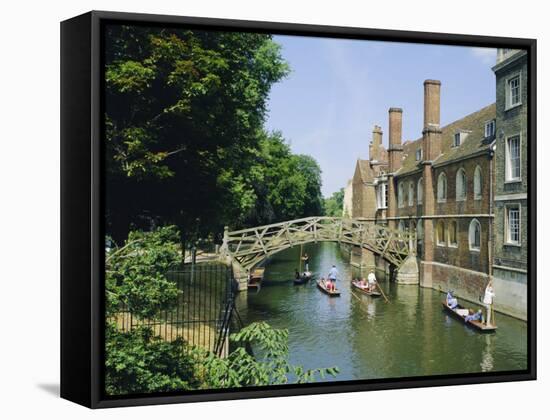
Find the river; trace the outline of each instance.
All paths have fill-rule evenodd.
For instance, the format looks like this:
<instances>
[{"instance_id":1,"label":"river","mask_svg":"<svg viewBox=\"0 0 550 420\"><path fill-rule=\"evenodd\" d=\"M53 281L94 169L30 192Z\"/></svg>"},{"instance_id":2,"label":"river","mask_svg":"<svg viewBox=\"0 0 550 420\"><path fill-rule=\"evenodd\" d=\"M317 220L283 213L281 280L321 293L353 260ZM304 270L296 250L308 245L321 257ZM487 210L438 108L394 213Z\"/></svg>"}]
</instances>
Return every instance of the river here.
<instances>
[{"instance_id":1,"label":"river","mask_svg":"<svg viewBox=\"0 0 550 420\"><path fill-rule=\"evenodd\" d=\"M438 291L388 282L380 282L390 302L386 303L382 297L375 298L359 295L351 290L349 279L357 273L357 269L350 266L348 258L335 243L307 244L302 251L310 255L310 268L314 273L326 275L332 264L336 265L341 277L337 283L342 297L331 298L318 290L314 281L304 285L294 285L292 281L294 270L298 265L300 249L296 247L275 255L266 264L264 281L259 292L252 291L238 295L237 308L245 325L255 321L266 321L275 328L285 328L289 330L290 361L307 369L336 366L341 370L336 378L326 378L325 380L345 380L406 377L443 374L522 370L527 368L527 323L496 313L498 331L494 334L484 335L470 329L443 312L441 304L444 295Z\"/></svg>"}]
</instances>

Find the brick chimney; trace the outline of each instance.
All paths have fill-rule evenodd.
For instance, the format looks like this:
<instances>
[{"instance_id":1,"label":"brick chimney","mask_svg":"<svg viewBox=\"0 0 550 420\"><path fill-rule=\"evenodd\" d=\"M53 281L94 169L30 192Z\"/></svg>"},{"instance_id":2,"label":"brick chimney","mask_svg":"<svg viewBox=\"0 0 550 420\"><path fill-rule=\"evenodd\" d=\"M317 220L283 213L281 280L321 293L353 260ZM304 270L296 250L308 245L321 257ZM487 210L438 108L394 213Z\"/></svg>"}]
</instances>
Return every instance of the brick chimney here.
<instances>
[{"instance_id":1,"label":"brick chimney","mask_svg":"<svg viewBox=\"0 0 550 420\"><path fill-rule=\"evenodd\" d=\"M369 150L369 157L371 161L380 161L381 159L382 136L383 134L381 127L377 125L375 125L372 132L372 141Z\"/></svg>"},{"instance_id":2,"label":"brick chimney","mask_svg":"<svg viewBox=\"0 0 550 420\"><path fill-rule=\"evenodd\" d=\"M389 146L388 150L389 156L389 172L393 173L400 169L402 164L403 147L402 144L402 108L389 108Z\"/></svg>"},{"instance_id":3,"label":"brick chimney","mask_svg":"<svg viewBox=\"0 0 550 420\"><path fill-rule=\"evenodd\" d=\"M435 183L432 163L441 153L440 103L440 92L441 82L436 80L426 80L424 83L424 117L423 140L423 189L424 193L423 212L425 216L431 216L436 214L435 207ZM426 218L424 221L424 251L421 278L421 287L432 287L433 283L432 276L432 264L435 252L434 235L435 226L433 218Z\"/></svg>"},{"instance_id":4,"label":"brick chimney","mask_svg":"<svg viewBox=\"0 0 550 420\"><path fill-rule=\"evenodd\" d=\"M440 117L440 92L441 82L437 80L426 80L424 83L424 117L423 140L423 152L424 160L431 161L435 160L441 154L441 140Z\"/></svg>"}]
</instances>

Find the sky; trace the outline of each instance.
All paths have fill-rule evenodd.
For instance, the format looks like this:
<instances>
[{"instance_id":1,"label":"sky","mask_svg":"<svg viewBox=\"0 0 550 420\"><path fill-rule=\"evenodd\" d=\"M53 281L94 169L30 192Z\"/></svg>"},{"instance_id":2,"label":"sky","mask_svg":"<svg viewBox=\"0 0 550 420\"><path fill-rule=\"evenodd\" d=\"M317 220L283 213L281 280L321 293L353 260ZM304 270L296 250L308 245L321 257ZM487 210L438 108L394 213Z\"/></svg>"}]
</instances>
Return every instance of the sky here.
<instances>
[{"instance_id":1,"label":"sky","mask_svg":"<svg viewBox=\"0 0 550 420\"><path fill-rule=\"evenodd\" d=\"M427 79L441 80L441 125L445 125L495 102L495 78L491 68L496 62L496 49L399 43L374 41L288 36L275 36L274 40L282 46L282 55L292 68L290 75L272 87L268 104L269 112L266 124L268 130L279 130L289 142L294 153L312 155L322 168L322 193L326 197L343 187L353 175L357 158L366 159L374 125L381 125L383 132L383 142L387 148L388 134L388 109L393 106L403 108L403 141L421 138L423 119L423 81Z\"/></svg>"}]
</instances>

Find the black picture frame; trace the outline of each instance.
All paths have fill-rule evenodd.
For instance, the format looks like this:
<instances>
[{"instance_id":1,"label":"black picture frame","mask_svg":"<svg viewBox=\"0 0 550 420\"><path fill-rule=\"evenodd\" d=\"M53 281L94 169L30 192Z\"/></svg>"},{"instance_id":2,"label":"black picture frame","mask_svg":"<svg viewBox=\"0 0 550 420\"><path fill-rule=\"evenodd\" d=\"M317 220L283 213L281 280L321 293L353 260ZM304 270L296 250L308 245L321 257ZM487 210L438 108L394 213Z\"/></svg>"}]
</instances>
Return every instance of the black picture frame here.
<instances>
[{"instance_id":1,"label":"black picture frame","mask_svg":"<svg viewBox=\"0 0 550 420\"><path fill-rule=\"evenodd\" d=\"M536 379L536 139L536 40L512 38L358 28L158 15L93 11L61 22L61 397L91 408L97 408L298 395L501 382L532 380ZM115 398L105 396L103 392L103 327L104 323L103 280L104 213L103 208L104 163L102 156L102 25L108 22L123 22L139 25L182 25L193 28L220 30L233 30L307 36L485 47L511 47L528 51L529 144L528 194L529 204L528 227L529 236L528 339L528 368L524 371L450 375L412 378L337 382L242 389L236 389L143 395Z\"/></svg>"}]
</instances>

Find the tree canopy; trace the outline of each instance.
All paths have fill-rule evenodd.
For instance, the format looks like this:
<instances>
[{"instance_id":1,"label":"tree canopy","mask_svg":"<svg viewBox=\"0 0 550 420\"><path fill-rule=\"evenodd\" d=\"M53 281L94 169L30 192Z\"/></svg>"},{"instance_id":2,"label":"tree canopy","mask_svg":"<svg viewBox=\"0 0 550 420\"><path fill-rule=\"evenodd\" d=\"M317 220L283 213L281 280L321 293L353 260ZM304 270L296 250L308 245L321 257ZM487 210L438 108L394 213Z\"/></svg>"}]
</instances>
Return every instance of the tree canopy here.
<instances>
[{"instance_id":1,"label":"tree canopy","mask_svg":"<svg viewBox=\"0 0 550 420\"><path fill-rule=\"evenodd\" d=\"M324 203L324 207L325 215L329 216L340 217L343 215L344 188L341 189L333 193L330 198L325 198Z\"/></svg>"}]
</instances>

